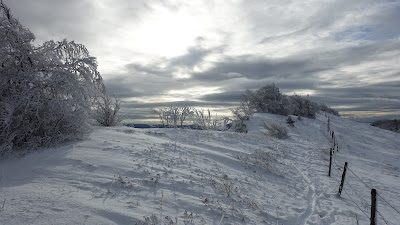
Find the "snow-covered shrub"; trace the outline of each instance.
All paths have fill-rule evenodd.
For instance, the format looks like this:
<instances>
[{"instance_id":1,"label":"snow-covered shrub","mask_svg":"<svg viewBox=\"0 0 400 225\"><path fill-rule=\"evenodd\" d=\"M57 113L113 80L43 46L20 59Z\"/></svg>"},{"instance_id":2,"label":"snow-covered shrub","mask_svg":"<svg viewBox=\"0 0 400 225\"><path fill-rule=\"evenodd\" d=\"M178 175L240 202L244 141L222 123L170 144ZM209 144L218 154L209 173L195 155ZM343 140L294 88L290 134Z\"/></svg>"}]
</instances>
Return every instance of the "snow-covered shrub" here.
<instances>
[{"instance_id":1,"label":"snow-covered shrub","mask_svg":"<svg viewBox=\"0 0 400 225\"><path fill-rule=\"evenodd\" d=\"M269 135L276 138L281 139L289 138L288 137L288 131L286 127L276 123L269 124L263 123L263 127L267 130Z\"/></svg>"},{"instance_id":2,"label":"snow-covered shrub","mask_svg":"<svg viewBox=\"0 0 400 225\"><path fill-rule=\"evenodd\" d=\"M252 108L257 112L269 113L283 115L288 115L288 111L285 107L284 101L285 99L284 95L280 92L279 88L274 85L276 84L268 84L253 92L252 91L252 95L249 98L249 102L251 106L250 108Z\"/></svg>"},{"instance_id":3,"label":"snow-covered shrub","mask_svg":"<svg viewBox=\"0 0 400 225\"><path fill-rule=\"evenodd\" d=\"M89 113L99 89L103 84L101 76L97 71L96 59L90 56L87 49L82 45L64 40L60 42L49 41L38 47L33 46L34 35L10 14L10 10L4 3L0 2L0 140L0 155L7 155L18 149L32 149L42 146L53 146L62 141L84 138L90 129L89 118Z\"/></svg>"},{"instance_id":4,"label":"snow-covered shrub","mask_svg":"<svg viewBox=\"0 0 400 225\"><path fill-rule=\"evenodd\" d=\"M238 133L247 133L248 131L248 129L244 123L243 120L237 120L232 122L231 130Z\"/></svg>"},{"instance_id":5,"label":"snow-covered shrub","mask_svg":"<svg viewBox=\"0 0 400 225\"><path fill-rule=\"evenodd\" d=\"M276 156L274 156L271 152L267 152L260 150L258 150L251 154L249 154L243 153L235 156L235 158L239 159L241 161L246 165L253 166L255 166L264 170L268 172L276 172L275 163L277 161Z\"/></svg>"},{"instance_id":6,"label":"snow-covered shrub","mask_svg":"<svg viewBox=\"0 0 400 225\"><path fill-rule=\"evenodd\" d=\"M293 117L289 116L286 121L286 122L288 125L293 127L294 126L294 122L296 122L291 118Z\"/></svg>"},{"instance_id":7,"label":"snow-covered shrub","mask_svg":"<svg viewBox=\"0 0 400 225\"><path fill-rule=\"evenodd\" d=\"M94 108L93 117L97 123L103 126L114 126L120 123L122 119L118 117L117 114L121 106L122 101L114 96L110 96L110 94L105 90L103 90L103 91L97 99L94 105Z\"/></svg>"},{"instance_id":8,"label":"snow-covered shrub","mask_svg":"<svg viewBox=\"0 0 400 225\"><path fill-rule=\"evenodd\" d=\"M204 130L226 130L226 126L230 119L226 117L218 117L217 115L213 116L212 115L210 110L205 111L204 109L199 109L193 108L193 119L194 125L196 125L199 129Z\"/></svg>"},{"instance_id":9,"label":"snow-covered shrub","mask_svg":"<svg viewBox=\"0 0 400 225\"><path fill-rule=\"evenodd\" d=\"M194 109L193 112L193 116L194 124L199 128L203 130L206 130L211 123L211 111L209 110L207 111L208 113L205 112L204 109Z\"/></svg>"}]
</instances>

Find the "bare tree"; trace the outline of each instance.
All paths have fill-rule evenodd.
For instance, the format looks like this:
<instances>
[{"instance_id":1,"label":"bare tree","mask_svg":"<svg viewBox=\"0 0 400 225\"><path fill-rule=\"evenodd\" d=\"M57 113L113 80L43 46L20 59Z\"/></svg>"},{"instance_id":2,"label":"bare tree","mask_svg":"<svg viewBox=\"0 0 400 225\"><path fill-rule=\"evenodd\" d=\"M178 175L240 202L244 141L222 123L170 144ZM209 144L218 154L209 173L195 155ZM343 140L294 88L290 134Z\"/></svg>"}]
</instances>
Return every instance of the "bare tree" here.
<instances>
[{"instance_id":1,"label":"bare tree","mask_svg":"<svg viewBox=\"0 0 400 225\"><path fill-rule=\"evenodd\" d=\"M179 107L179 119L181 128L183 128L183 125L185 121L187 118L188 117L193 113L191 108L186 105Z\"/></svg>"},{"instance_id":2,"label":"bare tree","mask_svg":"<svg viewBox=\"0 0 400 225\"><path fill-rule=\"evenodd\" d=\"M187 119L192 113L191 108L187 106L167 106L169 107L152 108L151 111L159 117L161 123L162 123L163 127L171 127L177 128L179 124L182 129L184 124L184 123Z\"/></svg>"},{"instance_id":3,"label":"bare tree","mask_svg":"<svg viewBox=\"0 0 400 225\"><path fill-rule=\"evenodd\" d=\"M171 121L173 124L173 128L177 128L180 114L180 108L177 106L170 106L169 105L168 110L170 117Z\"/></svg>"},{"instance_id":4,"label":"bare tree","mask_svg":"<svg viewBox=\"0 0 400 225\"><path fill-rule=\"evenodd\" d=\"M164 113L164 109L162 108L152 108L151 111L158 116L161 122L163 127L165 127Z\"/></svg>"},{"instance_id":5,"label":"bare tree","mask_svg":"<svg viewBox=\"0 0 400 225\"><path fill-rule=\"evenodd\" d=\"M103 126L114 126L120 123L122 119L118 117L117 114L120 109L122 103L123 102L119 99L114 95L110 96L110 94L105 90L103 90L103 91L100 95L95 103L93 117L97 122L99 124Z\"/></svg>"}]
</instances>

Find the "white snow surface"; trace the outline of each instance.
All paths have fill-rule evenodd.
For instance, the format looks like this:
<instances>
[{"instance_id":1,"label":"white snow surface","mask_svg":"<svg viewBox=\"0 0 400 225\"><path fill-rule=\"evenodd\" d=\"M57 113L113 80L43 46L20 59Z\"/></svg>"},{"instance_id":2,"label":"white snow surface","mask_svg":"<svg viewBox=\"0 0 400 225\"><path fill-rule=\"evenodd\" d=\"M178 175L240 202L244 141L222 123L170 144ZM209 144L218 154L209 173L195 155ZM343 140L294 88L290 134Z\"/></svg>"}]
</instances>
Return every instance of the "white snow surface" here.
<instances>
[{"instance_id":1,"label":"white snow surface","mask_svg":"<svg viewBox=\"0 0 400 225\"><path fill-rule=\"evenodd\" d=\"M330 115L330 125L339 145L339 152L335 152L332 176L328 178L329 148L334 146L327 128L327 115L319 114L315 120L304 118L300 121L295 117L294 128L284 123L287 117L268 114L255 114L247 124L250 132L243 134L221 131L207 131L180 129L137 129L125 127L115 127L111 128L95 127L88 140L66 144L61 147L41 150L20 158L0 159L0 224L286 224L358 224L369 224L371 193L370 187L378 191L378 224L400 224L400 134ZM261 125L262 121L269 123L279 123L289 128L289 139L270 138ZM342 195L337 195L345 161L349 163Z\"/></svg>"}]
</instances>

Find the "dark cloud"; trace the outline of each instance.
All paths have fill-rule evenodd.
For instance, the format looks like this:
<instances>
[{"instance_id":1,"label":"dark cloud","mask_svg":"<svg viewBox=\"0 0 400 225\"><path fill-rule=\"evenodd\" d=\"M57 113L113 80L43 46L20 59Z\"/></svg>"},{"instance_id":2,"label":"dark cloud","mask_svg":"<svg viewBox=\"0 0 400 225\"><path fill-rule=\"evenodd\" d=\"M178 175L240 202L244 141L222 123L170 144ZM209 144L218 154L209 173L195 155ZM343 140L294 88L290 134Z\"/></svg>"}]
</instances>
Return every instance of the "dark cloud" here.
<instances>
[{"instance_id":1,"label":"dark cloud","mask_svg":"<svg viewBox=\"0 0 400 225\"><path fill-rule=\"evenodd\" d=\"M206 49L199 47L190 47L187 51L187 53L181 56L173 58L169 61L170 66L179 66L192 67L202 62L204 58L204 57L208 55L214 51L213 49Z\"/></svg>"},{"instance_id":2,"label":"dark cloud","mask_svg":"<svg viewBox=\"0 0 400 225\"><path fill-rule=\"evenodd\" d=\"M153 1L139 0L132 1L128 0L115 0L111 5L103 1L79 0L39 0L35 1L25 0L3 0L10 7L12 12L17 18L36 35L38 44L51 39L57 40L61 40L65 38L78 42L95 49L98 42L94 43L94 39L100 35L112 35L112 33L103 33L105 32L115 30L122 26L119 18L138 24L142 15L151 11L150 5Z\"/></svg>"},{"instance_id":3,"label":"dark cloud","mask_svg":"<svg viewBox=\"0 0 400 225\"><path fill-rule=\"evenodd\" d=\"M339 66L355 66L384 58L397 49L398 41L376 42L364 46L344 48L333 51L310 52L275 60L258 56L257 57L246 55L234 57L227 57L219 62L215 62L213 67L203 72L197 72L189 71L191 78L186 80L176 79L170 76L176 70L177 66L192 67L197 64L203 62L203 57L214 50L197 48L195 52L192 47L185 55L174 58L169 61L165 59L164 63L174 62L162 69L157 69L156 65L147 66L130 64L127 67L136 71L163 77L170 79L169 85L159 86L158 93L181 88L181 86L199 84L206 85L211 84L221 87L222 93L212 94L201 96L199 100L221 106L239 101L241 93L246 89L256 89L268 83L275 83L283 93L290 94L297 91L306 90L316 91L316 97L313 96L316 101L339 107L344 111L348 106L352 110L380 109L397 109L398 105L393 102L398 96L399 83L385 82L372 85L330 88L335 86L335 82L355 82L351 73L348 78L343 78L344 71L334 71ZM326 72L333 71L334 76L324 81L318 78ZM381 68L374 72L378 73L386 69ZM203 105L198 102L191 102L194 104ZM157 85L152 82L148 86ZM165 105L163 102L155 104ZM341 76L335 78L335 74ZM374 77L370 77L372 82Z\"/></svg>"},{"instance_id":4,"label":"dark cloud","mask_svg":"<svg viewBox=\"0 0 400 225\"><path fill-rule=\"evenodd\" d=\"M111 93L115 94L118 98L126 99L127 98L138 97L147 96L150 94L149 93L137 91L135 90L137 85L131 82L125 82L126 78L113 78L105 81L106 86L108 91Z\"/></svg>"},{"instance_id":5,"label":"dark cloud","mask_svg":"<svg viewBox=\"0 0 400 225\"><path fill-rule=\"evenodd\" d=\"M245 77L249 79L254 79L258 80L270 77L287 76L297 72L299 68L303 68L306 66L307 62L300 59L296 60L296 59L279 60L267 59L262 57L244 56L237 56L239 57L232 58L230 57L221 62L216 63L212 68L204 72L198 73L193 73L193 78L199 80L210 80L208 81L217 80L228 80L237 78L241 77Z\"/></svg>"},{"instance_id":6,"label":"dark cloud","mask_svg":"<svg viewBox=\"0 0 400 225\"><path fill-rule=\"evenodd\" d=\"M325 96L334 96L340 98L383 98L395 100L400 100L398 93L400 85L400 82L391 83L393 82L382 82L373 84L360 86L356 87L346 88L339 87L333 88L324 88L316 89L319 94Z\"/></svg>"},{"instance_id":7,"label":"dark cloud","mask_svg":"<svg viewBox=\"0 0 400 225\"><path fill-rule=\"evenodd\" d=\"M160 68L158 64L157 63L153 63L145 65L137 63L130 63L125 66L128 71L130 71L130 73L152 75L160 76L165 77L169 77L171 76L172 68Z\"/></svg>"},{"instance_id":8,"label":"dark cloud","mask_svg":"<svg viewBox=\"0 0 400 225\"><path fill-rule=\"evenodd\" d=\"M201 100L209 102L226 103L232 103L237 105L240 100L243 93L243 91L228 91L223 93L211 94L205 95L201 97Z\"/></svg>"},{"instance_id":9,"label":"dark cloud","mask_svg":"<svg viewBox=\"0 0 400 225\"><path fill-rule=\"evenodd\" d=\"M170 102L156 102L152 103L134 102L128 102L124 105L130 108L141 108L148 109L161 107L176 106L181 106L200 107L205 107L203 108L219 106L220 107L230 107L236 105L231 103L221 104L220 102L216 102L196 101L172 101Z\"/></svg>"}]
</instances>

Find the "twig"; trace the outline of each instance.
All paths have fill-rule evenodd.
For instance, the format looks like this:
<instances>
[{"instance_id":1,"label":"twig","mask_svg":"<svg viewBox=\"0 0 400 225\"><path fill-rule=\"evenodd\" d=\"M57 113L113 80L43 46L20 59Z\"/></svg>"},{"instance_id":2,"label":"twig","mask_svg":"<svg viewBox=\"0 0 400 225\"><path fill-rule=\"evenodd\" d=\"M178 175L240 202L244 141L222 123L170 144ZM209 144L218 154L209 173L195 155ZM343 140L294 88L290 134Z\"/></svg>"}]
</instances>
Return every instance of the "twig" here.
<instances>
[{"instance_id":1,"label":"twig","mask_svg":"<svg viewBox=\"0 0 400 225\"><path fill-rule=\"evenodd\" d=\"M6 200L5 198L2 204L2 208L1 206L0 211L3 211L5 208L5 204Z\"/></svg>"},{"instance_id":2,"label":"twig","mask_svg":"<svg viewBox=\"0 0 400 225\"><path fill-rule=\"evenodd\" d=\"M4 169L1 170L0 179L0 184L2 181L4 173Z\"/></svg>"}]
</instances>

